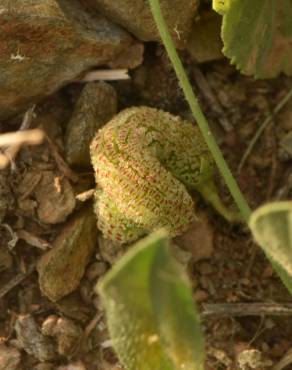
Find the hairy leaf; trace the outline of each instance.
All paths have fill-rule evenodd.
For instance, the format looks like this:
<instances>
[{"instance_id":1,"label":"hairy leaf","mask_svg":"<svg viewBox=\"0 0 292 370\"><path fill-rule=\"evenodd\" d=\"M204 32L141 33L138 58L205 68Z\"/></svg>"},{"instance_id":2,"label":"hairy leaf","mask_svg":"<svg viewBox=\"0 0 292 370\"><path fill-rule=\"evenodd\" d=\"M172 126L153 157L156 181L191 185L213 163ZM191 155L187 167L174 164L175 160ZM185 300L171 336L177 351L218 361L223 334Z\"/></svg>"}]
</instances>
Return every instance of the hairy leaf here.
<instances>
[{"instance_id":1,"label":"hairy leaf","mask_svg":"<svg viewBox=\"0 0 292 370\"><path fill-rule=\"evenodd\" d=\"M222 37L224 44L223 52L243 73L260 78L272 78L283 72L288 75L292 75L292 4L291 0L213 0L213 8L221 14L223 14L222 33Z\"/></svg>"},{"instance_id":2,"label":"hairy leaf","mask_svg":"<svg viewBox=\"0 0 292 370\"><path fill-rule=\"evenodd\" d=\"M284 201L282 202L278 202L270 203L259 208L253 213L250 219L250 225L254 238L272 260L285 270L281 274L288 289L292 294L292 201Z\"/></svg>"},{"instance_id":3,"label":"hairy leaf","mask_svg":"<svg viewBox=\"0 0 292 370\"><path fill-rule=\"evenodd\" d=\"M99 285L98 290L102 298L106 312L110 334L113 341L113 345L125 369L130 370L174 370L178 369L193 370L203 370L204 356L203 341L197 314L192 301L191 290L181 270L169 255L167 234L163 231L158 231L135 245L112 269L105 277Z\"/></svg>"}]
</instances>

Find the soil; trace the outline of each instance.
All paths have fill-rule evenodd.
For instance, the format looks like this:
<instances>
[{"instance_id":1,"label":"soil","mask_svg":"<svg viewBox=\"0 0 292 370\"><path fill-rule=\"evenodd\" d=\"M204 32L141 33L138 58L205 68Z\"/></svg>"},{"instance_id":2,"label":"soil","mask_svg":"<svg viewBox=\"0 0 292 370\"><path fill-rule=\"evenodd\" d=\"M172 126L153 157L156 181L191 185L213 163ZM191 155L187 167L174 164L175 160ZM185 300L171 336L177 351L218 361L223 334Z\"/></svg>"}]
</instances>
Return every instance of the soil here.
<instances>
[{"instance_id":1,"label":"soil","mask_svg":"<svg viewBox=\"0 0 292 370\"><path fill-rule=\"evenodd\" d=\"M80 285L73 293L54 303L50 301L41 294L34 266L39 257L45 252L60 230L62 219L56 223L47 221L44 217L49 217L43 208L43 218L37 217L43 195L54 190L51 186L44 190L44 182L37 177L40 170L60 179L55 184L65 179L74 185L76 194L93 182L91 171L82 174L83 182L73 183L53 152L52 146L46 143L38 147L24 147L10 167L9 184L13 197L13 202L1 227L0 242L0 292L3 296L0 302L0 336L3 343L19 348L24 334L20 331L24 314L33 319L31 334L49 320L60 319L76 348L68 350L64 344L65 339L53 333L48 342L42 342L43 353L37 356L33 350L21 351L21 363L17 369L68 369L107 370L120 368L110 346L103 315L98 297L94 293L94 287L98 279L110 266L110 260L98 249L92 257ZM250 234L244 226L229 225L200 200L198 208L208 216L209 224L208 232L213 236L213 249L209 258L194 262L194 255L188 263L188 272L203 319L206 342L207 370L268 369L277 364L292 346L292 316L264 315L245 316L244 305L240 317L228 312L224 317L213 315L204 316L205 304L226 303L232 304L255 303L292 303L292 299L273 271L270 264L259 247L254 244ZM181 53L196 92L229 164L252 209L272 199L291 198L291 159L284 161L278 157L280 139L292 129L292 101L282 111L274 117L263 133L247 161L238 173L238 165L244 152L258 128L292 86L292 78L281 76L272 80L257 80L242 75L225 59L196 66L187 54ZM131 80L110 83L117 89L119 109L136 105L147 105L167 110L185 117L190 117L186 103L162 48L152 43L146 45L145 60L142 66L131 72ZM37 106L37 113L46 129L50 131L50 136L60 153L64 153L63 143L65 128L81 89L79 85L70 85ZM218 113L206 97L205 91L196 84L198 70L203 75L232 127L228 132L220 126ZM262 357L256 368L237 364L239 355L248 349L258 350ZM217 183L225 203L232 206L232 200L218 175ZM72 208L67 195L62 207L62 215L54 215L54 219L70 212ZM30 238L20 237L15 234L22 230L28 231ZM12 282L5 295L3 290ZM284 368L292 369L292 363Z\"/></svg>"}]
</instances>

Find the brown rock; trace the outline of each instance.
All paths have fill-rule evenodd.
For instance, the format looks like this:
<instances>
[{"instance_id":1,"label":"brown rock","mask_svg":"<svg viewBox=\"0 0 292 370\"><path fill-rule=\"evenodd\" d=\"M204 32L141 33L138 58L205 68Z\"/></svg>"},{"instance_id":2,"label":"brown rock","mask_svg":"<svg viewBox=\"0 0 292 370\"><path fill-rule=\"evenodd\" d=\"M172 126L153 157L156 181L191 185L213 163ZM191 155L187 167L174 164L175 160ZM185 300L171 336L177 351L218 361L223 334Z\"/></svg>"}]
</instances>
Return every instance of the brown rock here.
<instances>
[{"instance_id":1,"label":"brown rock","mask_svg":"<svg viewBox=\"0 0 292 370\"><path fill-rule=\"evenodd\" d=\"M39 330L35 321L31 315L20 315L17 319L15 325L15 329L18 341L21 347L29 354L34 356L41 361L46 361L51 360L55 358L56 354L53 343L50 338L45 337Z\"/></svg>"},{"instance_id":2,"label":"brown rock","mask_svg":"<svg viewBox=\"0 0 292 370\"><path fill-rule=\"evenodd\" d=\"M51 336L57 338L58 348L58 353L63 356L67 357L71 357L74 353L79 345L82 338L82 329L71 320L70 319L54 316L52 315L45 320L42 325L42 333L47 336Z\"/></svg>"},{"instance_id":3,"label":"brown rock","mask_svg":"<svg viewBox=\"0 0 292 370\"><path fill-rule=\"evenodd\" d=\"M30 0L1 0L0 23L0 120L25 110L32 103L53 92L65 84L73 80L83 72L93 67L108 64L128 48L136 43L128 33L97 14L87 13L78 0L48 0L44 1Z\"/></svg>"},{"instance_id":4,"label":"brown rock","mask_svg":"<svg viewBox=\"0 0 292 370\"><path fill-rule=\"evenodd\" d=\"M83 2L91 5L110 19L121 25L136 36L139 39L143 41L158 41L159 37L153 17L149 6L148 1L140 0L83 0ZM172 36L179 47L184 47L198 6L198 0L160 0L162 11L165 17Z\"/></svg>"},{"instance_id":5,"label":"brown rock","mask_svg":"<svg viewBox=\"0 0 292 370\"><path fill-rule=\"evenodd\" d=\"M15 348L7 347L6 345L2 344L0 346L0 370L18 370L18 366L20 362L21 358L20 352Z\"/></svg>"},{"instance_id":6,"label":"brown rock","mask_svg":"<svg viewBox=\"0 0 292 370\"><path fill-rule=\"evenodd\" d=\"M54 224L62 222L66 220L67 216L71 214L75 207L76 202L73 190L68 180L64 177L59 177L55 175L53 171L43 171L41 180L36 188L34 192L38 205L37 211L40 221L50 224Z\"/></svg>"},{"instance_id":7,"label":"brown rock","mask_svg":"<svg viewBox=\"0 0 292 370\"><path fill-rule=\"evenodd\" d=\"M102 82L98 83L93 82L87 84L82 91L74 109L71 119L68 124L65 139L66 157L68 164L81 168L90 167L90 161L89 146L98 129L108 122L117 112L117 95L114 88L110 85Z\"/></svg>"},{"instance_id":8,"label":"brown rock","mask_svg":"<svg viewBox=\"0 0 292 370\"><path fill-rule=\"evenodd\" d=\"M40 221L50 224L55 224L65 221L68 215L72 213L76 202L73 190L69 182L66 178L62 177L60 173L48 170L41 171L36 169L29 169L24 175L21 180L17 191L22 195L18 199L18 205L29 217L34 217L34 211L36 210ZM29 192L28 197L25 196L25 191Z\"/></svg>"},{"instance_id":9,"label":"brown rock","mask_svg":"<svg viewBox=\"0 0 292 370\"><path fill-rule=\"evenodd\" d=\"M207 216L202 213L198 215L198 220L193 223L188 230L181 236L175 238L176 243L184 249L191 252L194 263L195 262L212 257L213 251L213 230L208 220Z\"/></svg>"},{"instance_id":10,"label":"brown rock","mask_svg":"<svg viewBox=\"0 0 292 370\"><path fill-rule=\"evenodd\" d=\"M223 47L223 44L220 36L221 32L221 16L220 16L214 12L209 12L200 16L200 20L193 25L192 30L189 37L188 44L187 48L191 55L198 63L202 63L223 58L224 57L221 51Z\"/></svg>"},{"instance_id":11,"label":"brown rock","mask_svg":"<svg viewBox=\"0 0 292 370\"><path fill-rule=\"evenodd\" d=\"M48 297L51 301L56 301L68 294L76 289L84 273L87 264L95 248L97 235L96 222L91 206L80 211L65 225L53 244L53 249L41 257L37 267L39 274L39 282L42 293Z\"/></svg>"}]
</instances>

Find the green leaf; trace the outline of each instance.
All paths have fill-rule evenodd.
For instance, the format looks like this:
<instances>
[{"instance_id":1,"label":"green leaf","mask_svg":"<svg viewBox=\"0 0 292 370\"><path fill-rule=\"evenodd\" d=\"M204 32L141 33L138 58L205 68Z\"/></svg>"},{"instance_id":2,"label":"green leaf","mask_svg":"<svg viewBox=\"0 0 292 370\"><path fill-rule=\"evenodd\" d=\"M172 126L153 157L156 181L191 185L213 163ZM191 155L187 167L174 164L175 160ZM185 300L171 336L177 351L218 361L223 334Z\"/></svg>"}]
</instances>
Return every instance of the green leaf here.
<instances>
[{"instance_id":1,"label":"green leaf","mask_svg":"<svg viewBox=\"0 0 292 370\"><path fill-rule=\"evenodd\" d=\"M204 370L204 344L197 313L194 306L190 288L183 273L170 256L167 233L160 230L134 245L130 250L110 271L97 286L106 311L108 326L114 347L123 366L128 370Z\"/></svg>"},{"instance_id":2,"label":"green leaf","mask_svg":"<svg viewBox=\"0 0 292 370\"><path fill-rule=\"evenodd\" d=\"M252 231L254 237L257 242L271 259L275 262L275 267L291 294L292 294L292 201L285 201L279 202L270 203L259 208L253 212L249 222L249 225Z\"/></svg>"},{"instance_id":3,"label":"green leaf","mask_svg":"<svg viewBox=\"0 0 292 370\"><path fill-rule=\"evenodd\" d=\"M272 78L283 72L288 75L292 75L292 4L291 0L213 0L213 8L221 14L223 14L222 30L221 34L224 45L223 52L243 73L260 78Z\"/></svg>"}]
</instances>

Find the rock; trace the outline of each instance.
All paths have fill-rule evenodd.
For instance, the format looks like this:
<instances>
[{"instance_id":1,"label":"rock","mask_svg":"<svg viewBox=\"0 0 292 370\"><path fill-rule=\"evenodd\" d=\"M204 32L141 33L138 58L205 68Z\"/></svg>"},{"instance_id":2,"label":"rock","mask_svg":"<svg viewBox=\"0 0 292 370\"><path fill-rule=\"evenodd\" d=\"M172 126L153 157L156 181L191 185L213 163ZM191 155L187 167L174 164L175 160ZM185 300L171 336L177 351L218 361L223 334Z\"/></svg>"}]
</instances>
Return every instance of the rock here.
<instances>
[{"instance_id":1,"label":"rock","mask_svg":"<svg viewBox=\"0 0 292 370\"><path fill-rule=\"evenodd\" d=\"M75 207L76 202L74 193L72 188L69 182L65 177L61 177L55 176L54 171L43 171L41 180L36 187L34 193L36 199L38 203L38 207L37 211L40 221L50 224L54 224L62 222L66 220L67 216L71 214Z\"/></svg>"},{"instance_id":2,"label":"rock","mask_svg":"<svg viewBox=\"0 0 292 370\"><path fill-rule=\"evenodd\" d=\"M85 85L77 102L73 112L72 117L67 126L67 129L65 137L65 144L66 158L69 165L84 168L90 167L90 161L89 146L98 129L102 127L106 123L117 113L117 95L114 89L111 85L102 82L98 83L93 82Z\"/></svg>"},{"instance_id":3,"label":"rock","mask_svg":"<svg viewBox=\"0 0 292 370\"><path fill-rule=\"evenodd\" d=\"M139 39L143 41L159 41L159 35L149 6L148 1L142 0L82 0L85 2L105 15L105 16L119 24L132 33ZM160 0L161 7L172 36L178 47L184 47L186 43L199 2L196 0Z\"/></svg>"},{"instance_id":4,"label":"rock","mask_svg":"<svg viewBox=\"0 0 292 370\"><path fill-rule=\"evenodd\" d=\"M59 312L59 314L65 315L67 317L71 318L75 321L77 321L85 325L88 323L94 314L93 307L85 305L80 296L79 291L75 291L60 300L55 304L56 308Z\"/></svg>"},{"instance_id":5,"label":"rock","mask_svg":"<svg viewBox=\"0 0 292 370\"><path fill-rule=\"evenodd\" d=\"M127 48L114 59L108 63L109 66L114 69L124 68L128 69L132 69L142 64L143 60L144 49L144 45L141 43L137 42Z\"/></svg>"},{"instance_id":6,"label":"rock","mask_svg":"<svg viewBox=\"0 0 292 370\"><path fill-rule=\"evenodd\" d=\"M209 12L202 15L199 21L194 23L189 37L188 42L187 48L191 55L198 63L202 63L223 58L223 55L221 51L223 47L223 44L220 36L221 32L221 17L217 13L213 12Z\"/></svg>"},{"instance_id":7,"label":"rock","mask_svg":"<svg viewBox=\"0 0 292 370\"><path fill-rule=\"evenodd\" d=\"M50 251L43 255L38 263L37 268L39 275L39 282L42 293L48 297L51 301L56 301L68 294L76 289L84 273L87 264L95 248L97 236L96 222L95 217L91 208L87 206L87 209L83 209L76 214L64 227L54 242L53 247Z\"/></svg>"},{"instance_id":8,"label":"rock","mask_svg":"<svg viewBox=\"0 0 292 370\"><path fill-rule=\"evenodd\" d=\"M93 263L87 268L86 273L86 278L91 282L104 275L107 270L107 267L106 263L99 261L101 262L95 262Z\"/></svg>"},{"instance_id":9,"label":"rock","mask_svg":"<svg viewBox=\"0 0 292 370\"><path fill-rule=\"evenodd\" d=\"M52 315L45 320L42 325L42 332L44 335L53 337L57 339L58 347L58 353L63 356L67 357L71 357L76 351L79 345L82 338L83 330L70 319L54 316Z\"/></svg>"},{"instance_id":10,"label":"rock","mask_svg":"<svg viewBox=\"0 0 292 370\"><path fill-rule=\"evenodd\" d=\"M4 344L0 344L0 370L18 370L19 368L18 366L20 362L21 358L20 352L15 348L8 347Z\"/></svg>"},{"instance_id":11,"label":"rock","mask_svg":"<svg viewBox=\"0 0 292 370\"><path fill-rule=\"evenodd\" d=\"M76 202L73 190L68 180L59 173L49 170L42 170L35 168L29 168L22 178L18 187L18 192L20 195L18 198L18 204L21 210L25 212L29 216L33 217L33 211L36 210L39 220L48 224L55 224L65 221L68 215L71 214L75 206ZM28 191L28 196L25 195Z\"/></svg>"},{"instance_id":12,"label":"rock","mask_svg":"<svg viewBox=\"0 0 292 370\"><path fill-rule=\"evenodd\" d=\"M52 93L65 84L77 78L81 73L96 66L107 65L137 43L128 33L96 13L86 12L78 0L48 0L44 1L30 0L2 0L0 16L0 42L1 46L0 65L0 119L5 119L27 109L31 104Z\"/></svg>"},{"instance_id":13,"label":"rock","mask_svg":"<svg viewBox=\"0 0 292 370\"><path fill-rule=\"evenodd\" d=\"M247 349L245 350L244 350L238 355L237 360L238 366L240 370L253 370L251 369L260 370L264 370L271 367L274 363L270 360L265 358L265 357L262 352L256 349Z\"/></svg>"},{"instance_id":14,"label":"rock","mask_svg":"<svg viewBox=\"0 0 292 370\"><path fill-rule=\"evenodd\" d=\"M54 359L56 356L54 345L51 339L44 336L39 330L35 321L31 315L20 315L17 319L15 325L15 329L18 341L21 347L29 354L34 356L41 361L48 361Z\"/></svg>"},{"instance_id":15,"label":"rock","mask_svg":"<svg viewBox=\"0 0 292 370\"><path fill-rule=\"evenodd\" d=\"M198 215L198 220L196 220L184 234L180 236L175 238L175 242L184 249L188 251L192 254L192 259L195 263L201 260L210 258L212 256L214 247L213 246L213 230L210 224L206 215L202 213Z\"/></svg>"},{"instance_id":16,"label":"rock","mask_svg":"<svg viewBox=\"0 0 292 370\"><path fill-rule=\"evenodd\" d=\"M115 264L122 256L125 252L125 249L123 248L118 244L108 239L103 238L100 234L100 236L98 236L98 241L99 251L102 261L108 262L111 265Z\"/></svg>"}]
</instances>

